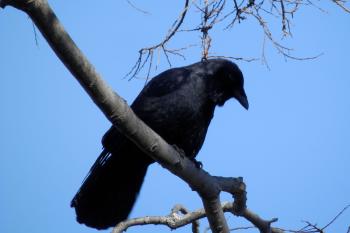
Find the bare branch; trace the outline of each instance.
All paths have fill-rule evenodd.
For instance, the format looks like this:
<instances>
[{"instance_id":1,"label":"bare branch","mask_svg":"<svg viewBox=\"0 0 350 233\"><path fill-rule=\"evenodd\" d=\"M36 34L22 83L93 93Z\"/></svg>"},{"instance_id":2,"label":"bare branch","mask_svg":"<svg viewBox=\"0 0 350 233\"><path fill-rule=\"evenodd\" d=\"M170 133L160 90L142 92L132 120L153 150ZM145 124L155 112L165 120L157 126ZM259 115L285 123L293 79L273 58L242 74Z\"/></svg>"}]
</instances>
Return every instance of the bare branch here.
<instances>
[{"instance_id":1,"label":"bare branch","mask_svg":"<svg viewBox=\"0 0 350 233\"><path fill-rule=\"evenodd\" d=\"M170 32L163 41L156 45L150 47L142 48L139 52L139 56L136 63L131 70L126 76L135 77L143 67L142 64L145 59L152 64L152 62L147 59L154 49L162 50L168 64L171 68L171 60L169 55L181 56L185 60L185 56L181 53L174 52L166 47L169 40L178 32L201 32L201 45L202 47L201 56L203 60L213 57L210 52L212 45L212 39L209 32L220 23L234 15L233 19L226 25L226 29L233 27L236 22L240 23L249 16L255 18L262 27L264 33L273 46L286 60L289 59L302 61L315 59L322 55L322 53L315 56L299 57L292 54L293 50L282 45L279 40L276 40L267 23L268 15L281 20L281 25L282 37L292 37L291 22L295 13L299 10L301 6L311 6L324 12L322 8L318 6L311 0L271 0L267 1L261 0L233 0L231 8L226 4L226 0L205 0L200 3L193 2L193 4L200 14L202 19L200 24L192 29L179 30L184 20L190 1L186 0L184 9L169 31ZM348 0L331 0L348 13L350 13L350 9L345 6ZM269 68L265 54L264 52L261 57L262 63ZM252 59L246 58L242 58L243 61L249 61ZM147 75L148 78L151 70L149 67ZM266 40L263 45L263 51L265 48Z\"/></svg>"},{"instance_id":2,"label":"bare branch","mask_svg":"<svg viewBox=\"0 0 350 233\"><path fill-rule=\"evenodd\" d=\"M182 227L191 223L194 224L198 220L202 218L206 217L206 213L205 209L199 209L192 212L187 212L189 211L182 212L182 215L177 214L178 211L173 211L174 207L172 211L169 215L163 216L149 216L138 218L130 219L120 223L113 229L112 233L120 233L133 226L148 225L163 225L168 227L173 230ZM240 215L255 225L256 226L243 227L239 227L230 229L230 231L257 228L259 229L261 233L281 233L284 231L282 229L270 227L271 223L276 222L278 219L266 220L261 219L258 215L247 209L244 209ZM220 204L220 205L224 213L225 212L236 214L235 210L237 208L236 204L228 202L224 202ZM179 208L176 205L175 208Z\"/></svg>"},{"instance_id":3,"label":"bare branch","mask_svg":"<svg viewBox=\"0 0 350 233\"><path fill-rule=\"evenodd\" d=\"M282 233L284 232L280 229L271 227L271 224L278 221L277 217L270 220L265 220L259 217L258 215L251 211L247 209L246 209L238 216L241 216L248 220L249 221L255 226L258 228L261 233Z\"/></svg>"},{"instance_id":4,"label":"bare branch","mask_svg":"<svg viewBox=\"0 0 350 233\"><path fill-rule=\"evenodd\" d=\"M129 5L136 10L144 14L149 15L151 14L147 11L141 9L134 4L129 0L126 0Z\"/></svg>"},{"instance_id":5,"label":"bare branch","mask_svg":"<svg viewBox=\"0 0 350 233\"><path fill-rule=\"evenodd\" d=\"M150 216L138 218L130 219L120 223L113 229L112 233L120 233L133 226L147 225L151 224L156 225L163 225L168 227L171 229L175 229L192 223L192 233L199 233L199 229L198 212L194 212L190 213L184 206L178 204L178 205L174 206L169 215L165 216ZM202 208L201 211L206 212Z\"/></svg>"},{"instance_id":6,"label":"bare branch","mask_svg":"<svg viewBox=\"0 0 350 233\"><path fill-rule=\"evenodd\" d=\"M189 214L190 212L187 208L182 205L178 204L176 205L175 205L171 211L174 215L175 214L178 212L182 214L182 215ZM193 222L192 220L192 232L195 233L199 233L199 230L200 224L198 220L194 220Z\"/></svg>"},{"instance_id":7,"label":"bare branch","mask_svg":"<svg viewBox=\"0 0 350 233\"><path fill-rule=\"evenodd\" d=\"M159 43L155 45L150 47L146 47L139 50L139 56L135 64L130 71L130 72L127 73L125 77L131 76L130 77L130 79L134 78L141 70L150 57L151 53L152 55L150 61L150 65L148 70L146 82L147 82L150 74L150 71L152 67L154 50L159 49L161 49L164 53L167 59L169 66L171 66L171 63L169 58L168 55L169 50L166 49L166 45L169 41L176 33L178 31L184 20L189 7L189 0L185 0L185 5L179 17L174 23L170 31L167 35L164 40ZM144 55L146 55L146 58L143 62ZM173 53L171 54L178 55L177 53ZM140 64L142 63L143 65Z\"/></svg>"},{"instance_id":8,"label":"bare branch","mask_svg":"<svg viewBox=\"0 0 350 233\"><path fill-rule=\"evenodd\" d=\"M232 60L241 61L250 62L257 61L260 59L256 58L248 58L240 57L226 56L214 55L212 56L208 56L208 58L219 58Z\"/></svg>"},{"instance_id":9,"label":"bare branch","mask_svg":"<svg viewBox=\"0 0 350 233\"><path fill-rule=\"evenodd\" d=\"M175 53L165 47L167 43L177 32L199 32L201 33L202 59L207 59L212 56L210 52L212 45L212 40L209 31L222 22L234 15L233 19L229 23L226 27L226 29L233 27L237 21L239 23L250 16L256 19L262 27L265 34L274 47L286 60L289 59L302 61L315 59L322 55L322 53L315 56L299 57L292 54L293 50L282 45L279 40L276 40L267 23L267 16L272 16L277 19L281 19L281 25L282 37L292 37L291 22L295 13L299 10L301 6L311 6L323 12L325 12L322 8L318 6L311 0L271 0L267 1L261 0L233 0L231 8L226 5L226 0L203 0L203 6L193 0L193 4L200 14L202 19L200 25L192 29L178 30L183 21L188 8L188 1L179 19L174 23L179 27L172 27L168 36L160 43L154 46L144 48L139 51L139 57L132 69L127 75L133 78L139 73L143 66L137 63L142 63L143 56L147 55L153 50L157 48L164 51L163 52L170 67L171 65L170 54L184 58L183 54ZM347 0L331 0L346 12L350 13L350 9L346 6ZM264 53L261 57L262 63L268 67L267 59ZM242 61L250 61L251 59L243 57ZM263 48L265 50L265 41ZM149 76L150 68L147 75Z\"/></svg>"},{"instance_id":10,"label":"bare branch","mask_svg":"<svg viewBox=\"0 0 350 233\"><path fill-rule=\"evenodd\" d=\"M199 8L202 13L202 20L201 24L198 28L198 30L200 30L202 34L201 38L202 50L202 60L207 60L209 57L209 50L211 47L211 38L209 34L209 32L213 27L216 24L221 20L218 19L223 10L226 3L226 1L224 0L213 1L209 2L210 1L206 0L204 2L204 7L200 8L198 5L197 8Z\"/></svg>"},{"instance_id":11,"label":"bare branch","mask_svg":"<svg viewBox=\"0 0 350 233\"><path fill-rule=\"evenodd\" d=\"M283 55L286 59L287 58L295 60L301 60L299 61L306 60L310 60L315 59L323 55L322 53L315 56L309 57L297 57L290 54L291 50L293 49L284 46L277 42L274 38L267 24L260 14L259 13L259 9L255 7L254 8L255 11L246 12L246 13L251 15L258 21L261 26L263 30L265 35L273 45L279 53ZM263 50L262 61L266 64L268 63L267 62L264 51L265 49L265 39L263 45Z\"/></svg>"},{"instance_id":12,"label":"bare branch","mask_svg":"<svg viewBox=\"0 0 350 233\"><path fill-rule=\"evenodd\" d=\"M346 1L338 0L331 0L345 11L348 13L350 13L350 9L348 8L344 5Z\"/></svg>"},{"instance_id":13,"label":"bare branch","mask_svg":"<svg viewBox=\"0 0 350 233\"><path fill-rule=\"evenodd\" d=\"M284 35L288 35L287 30L286 32L287 28L287 24L286 13L284 6L284 1L282 0L280 0L281 7L282 23L282 30L284 34Z\"/></svg>"},{"instance_id":14,"label":"bare branch","mask_svg":"<svg viewBox=\"0 0 350 233\"><path fill-rule=\"evenodd\" d=\"M335 222L350 206L350 205L348 205L342 209L332 220L323 227L321 228L316 225L318 224L312 224L312 223L308 221L303 221L307 224L298 230L289 230L281 228L276 228L278 229L285 232L298 233L325 233L325 231L324 230ZM346 232L349 233L349 232L350 231ZM350 227L349 228L350 230Z\"/></svg>"},{"instance_id":15,"label":"bare branch","mask_svg":"<svg viewBox=\"0 0 350 233\"><path fill-rule=\"evenodd\" d=\"M330 225L334 223L334 221L336 221L339 217L340 216L350 207L350 204L348 205L341 210L329 223L325 225L322 229L323 230L330 226Z\"/></svg>"},{"instance_id":16,"label":"bare branch","mask_svg":"<svg viewBox=\"0 0 350 233\"><path fill-rule=\"evenodd\" d=\"M36 30L35 25L36 24L32 23L33 31L34 35L35 43L37 47L39 46L38 39L37 31Z\"/></svg>"}]
</instances>

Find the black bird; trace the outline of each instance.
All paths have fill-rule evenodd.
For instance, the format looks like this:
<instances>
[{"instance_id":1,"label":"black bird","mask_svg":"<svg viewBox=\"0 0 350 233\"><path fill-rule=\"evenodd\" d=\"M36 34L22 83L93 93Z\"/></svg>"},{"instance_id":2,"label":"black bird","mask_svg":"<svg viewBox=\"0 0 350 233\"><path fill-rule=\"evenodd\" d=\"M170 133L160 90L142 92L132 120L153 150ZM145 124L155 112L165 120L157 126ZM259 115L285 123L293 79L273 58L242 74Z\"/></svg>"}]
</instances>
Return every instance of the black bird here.
<instances>
[{"instance_id":1,"label":"black bird","mask_svg":"<svg viewBox=\"0 0 350 233\"><path fill-rule=\"evenodd\" d=\"M131 106L135 114L169 143L183 150L187 157L194 160L203 143L216 106L223 106L228 99L235 98L244 108L248 109L248 101L243 87L244 82L242 73L236 64L224 59L215 59L200 62L184 67L170 69L153 78L143 89ZM103 229L114 226L127 218L131 211L144 179L148 166L155 161L145 154L132 142L120 133L115 127L111 127L102 138L102 142L104 149L90 170L81 187L71 202L71 207L75 208L78 222L97 229Z\"/></svg>"}]
</instances>

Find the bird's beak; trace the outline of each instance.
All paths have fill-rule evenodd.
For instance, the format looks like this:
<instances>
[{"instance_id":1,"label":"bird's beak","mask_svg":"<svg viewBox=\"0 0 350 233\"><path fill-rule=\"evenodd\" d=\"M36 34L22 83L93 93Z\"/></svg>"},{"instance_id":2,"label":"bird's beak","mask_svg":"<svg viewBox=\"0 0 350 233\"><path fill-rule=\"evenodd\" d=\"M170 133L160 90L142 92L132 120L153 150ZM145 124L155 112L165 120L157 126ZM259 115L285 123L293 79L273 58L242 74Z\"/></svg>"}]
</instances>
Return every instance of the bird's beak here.
<instances>
[{"instance_id":1,"label":"bird's beak","mask_svg":"<svg viewBox=\"0 0 350 233\"><path fill-rule=\"evenodd\" d=\"M249 103L246 95L244 90L243 89L239 91L237 91L237 94L236 92L235 97L242 106L247 110L249 109Z\"/></svg>"}]
</instances>

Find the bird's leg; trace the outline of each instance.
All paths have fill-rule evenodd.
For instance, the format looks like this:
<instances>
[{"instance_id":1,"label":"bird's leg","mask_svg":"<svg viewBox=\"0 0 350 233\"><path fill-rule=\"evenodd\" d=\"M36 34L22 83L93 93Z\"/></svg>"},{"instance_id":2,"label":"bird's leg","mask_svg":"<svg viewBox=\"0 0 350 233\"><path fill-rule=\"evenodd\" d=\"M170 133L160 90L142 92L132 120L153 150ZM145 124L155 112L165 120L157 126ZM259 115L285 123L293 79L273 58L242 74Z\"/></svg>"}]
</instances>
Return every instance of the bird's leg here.
<instances>
[{"instance_id":1,"label":"bird's leg","mask_svg":"<svg viewBox=\"0 0 350 233\"><path fill-rule=\"evenodd\" d=\"M177 145L174 144L172 145L173 147L180 155L181 156L184 158L185 156L187 157L184 151L184 150L177 146ZM194 157L192 158L188 158L195 164L196 168L198 168L199 169L203 167L203 163L199 161L197 161Z\"/></svg>"}]
</instances>

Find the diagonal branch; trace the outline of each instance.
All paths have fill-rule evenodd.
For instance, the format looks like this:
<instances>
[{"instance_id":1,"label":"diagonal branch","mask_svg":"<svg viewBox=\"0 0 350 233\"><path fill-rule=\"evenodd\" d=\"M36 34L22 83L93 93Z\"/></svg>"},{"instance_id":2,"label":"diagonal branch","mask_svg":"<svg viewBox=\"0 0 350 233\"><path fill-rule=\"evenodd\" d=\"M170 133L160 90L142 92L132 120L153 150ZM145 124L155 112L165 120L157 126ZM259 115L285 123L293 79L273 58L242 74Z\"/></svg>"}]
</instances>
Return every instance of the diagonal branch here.
<instances>
[{"instance_id":1,"label":"diagonal branch","mask_svg":"<svg viewBox=\"0 0 350 233\"><path fill-rule=\"evenodd\" d=\"M345 11L348 13L350 13L350 9L348 8L344 5L345 3L345 1L337 0L332 0L332 1Z\"/></svg>"},{"instance_id":2,"label":"diagonal branch","mask_svg":"<svg viewBox=\"0 0 350 233\"><path fill-rule=\"evenodd\" d=\"M334 223L339 217L340 216L350 207L350 204L348 205L341 210L330 222L323 227L322 228L323 231L325 229Z\"/></svg>"}]
</instances>

